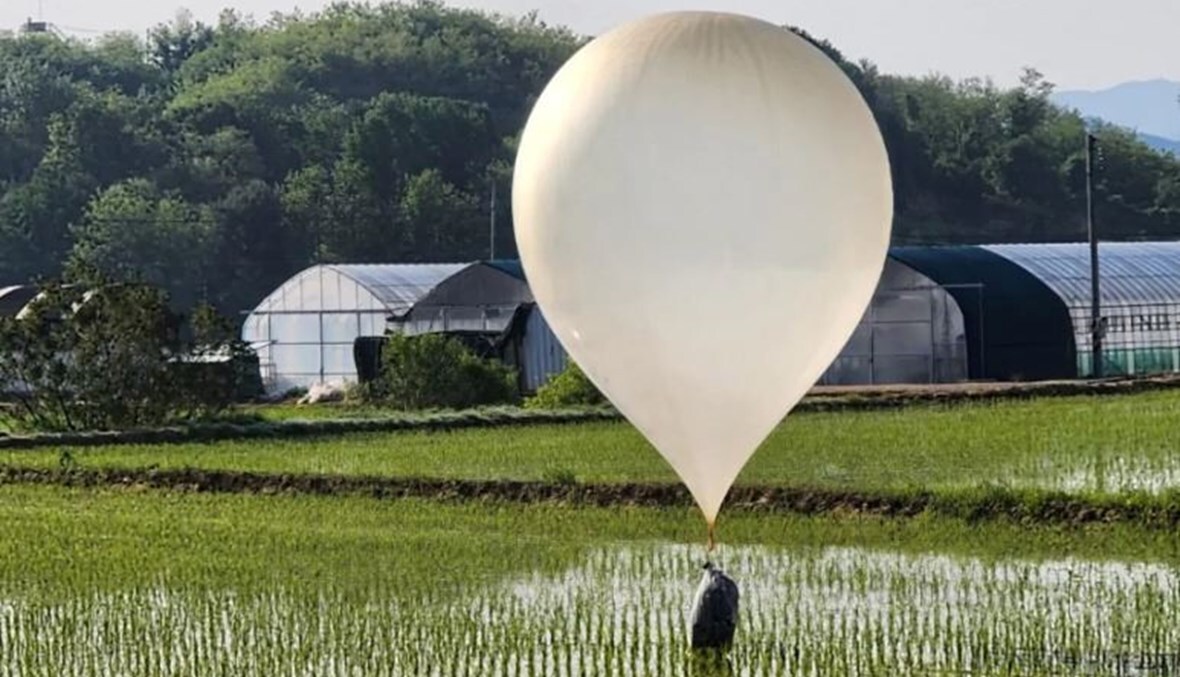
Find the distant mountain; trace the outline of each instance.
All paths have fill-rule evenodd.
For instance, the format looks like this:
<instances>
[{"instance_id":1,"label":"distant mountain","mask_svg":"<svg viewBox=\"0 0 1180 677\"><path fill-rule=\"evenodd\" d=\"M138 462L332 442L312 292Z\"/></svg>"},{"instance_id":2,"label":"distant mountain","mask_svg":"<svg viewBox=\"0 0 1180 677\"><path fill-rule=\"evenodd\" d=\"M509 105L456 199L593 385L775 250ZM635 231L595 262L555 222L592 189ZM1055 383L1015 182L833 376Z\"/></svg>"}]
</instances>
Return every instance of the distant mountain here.
<instances>
[{"instance_id":1,"label":"distant mountain","mask_svg":"<svg viewBox=\"0 0 1180 677\"><path fill-rule=\"evenodd\" d=\"M1159 79L1150 81L1124 83L1105 90L1095 91L1064 91L1055 93L1052 98L1056 103L1078 111L1087 118L1100 118L1110 123L1135 130L1143 141L1154 148L1180 156L1180 82Z\"/></svg>"},{"instance_id":2,"label":"distant mountain","mask_svg":"<svg viewBox=\"0 0 1180 677\"><path fill-rule=\"evenodd\" d=\"M1158 150L1169 152L1180 158L1180 140L1171 139L1149 134L1139 133L1139 137L1150 146Z\"/></svg>"},{"instance_id":3,"label":"distant mountain","mask_svg":"<svg viewBox=\"0 0 1180 677\"><path fill-rule=\"evenodd\" d=\"M1180 140L1180 82L1159 79L1157 80L1124 83L1102 91L1061 91L1053 95L1054 101L1064 106L1075 109L1087 117L1098 117L1108 122L1132 129L1144 135L1162 137L1167 140Z\"/></svg>"}]
</instances>

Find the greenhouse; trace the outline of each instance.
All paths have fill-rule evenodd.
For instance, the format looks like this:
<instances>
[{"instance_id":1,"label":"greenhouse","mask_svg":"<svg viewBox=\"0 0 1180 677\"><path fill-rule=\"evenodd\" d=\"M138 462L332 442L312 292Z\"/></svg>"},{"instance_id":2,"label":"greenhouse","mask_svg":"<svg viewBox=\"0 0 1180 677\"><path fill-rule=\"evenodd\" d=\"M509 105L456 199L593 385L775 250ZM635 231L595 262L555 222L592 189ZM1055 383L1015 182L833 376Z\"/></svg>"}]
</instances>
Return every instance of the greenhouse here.
<instances>
[{"instance_id":1,"label":"greenhouse","mask_svg":"<svg viewBox=\"0 0 1180 677\"><path fill-rule=\"evenodd\" d=\"M532 392L565 365L565 355L535 305L518 261L494 261L455 264L319 265L300 272L264 299L245 319L241 337L258 353L263 384L268 393L278 394L319 383L344 384L356 382L363 373L374 374L380 358L381 338L393 331L406 334L445 333L456 336L483 356L500 359L517 368L522 392Z\"/></svg>"},{"instance_id":2,"label":"greenhouse","mask_svg":"<svg viewBox=\"0 0 1180 677\"><path fill-rule=\"evenodd\" d=\"M895 258L887 258L876 292L870 305L847 344L819 381L824 385L849 385L951 382L966 380L968 374L967 332L963 313L954 297L945 289L923 274Z\"/></svg>"},{"instance_id":3,"label":"greenhouse","mask_svg":"<svg viewBox=\"0 0 1180 677\"><path fill-rule=\"evenodd\" d=\"M535 303L520 261L496 260L471 265L442 282L404 314L392 318L391 329L410 335L439 332L461 337L480 355L499 359L517 369L519 389L524 393L533 393L552 376L564 369L567 359L566 354Z\"/></svg>"},{"instance_id":4,"label":"greenhouse","mask_svg":"<svg viewBox=\"0 0 1180 677\"><path fill-rule=\"evenodd\" d=\"M319 265L306 269L286 282L267 297L247 316L241 336L258 354L262 379L268 393L279 393L320 383L342 384L356 381L357 374L354 347L358 337L385 335L388 317L404 313L441 282L464 268L465 264L400 265Z\"/></svg>"},{"instance_id":5,"label":"greenhouse","mask_svg":"<svg viewBox=\"0 0 1180 677\"><path fill-rule=\"evenodd\" d=\"M872 303L847 343L819 383L841 385L956 382L970 380L1019 381L1086 377L1092 375L1089 252L1085 243L891 248ZM320 382L349 383L358 380L358 363L367 374L375 372L383 336L393 331L407 334L444 333L458 337L479 354L504 361L517 369L521 392L531 393L566 365L566 355L535 304L519 261L491 261L432 265L318 265L297 274L260 303L244 323L243 338L257 350L267 391L275 394ZM1106 376L1180 371L1180 243L1108 243L1100 246L1101 307L1105 334L1103 355ZM9 293L15 306L26 291L0 290L0 311Z\"/></svg>"},{"instance_id":6,"label":"greenhouse","mask_svg":"<svg viewBox=\"0 0 1180 677\"><path fill-rule=\"evenodd\" d=\"M967 342L968 378L979 380L1035 380L1087 377L1093 375L1090 259L1088 243L1058 243L936 247L898 247L890 250L890 257L916 269L954 297L963 313ZM1100 309L1104 331L1104 376L1141 375L1180 371L1180 242L1142 242L1138 243L1104 243L1099 246Z\"/></svg>"},{"instance_id":7,"label":"greenhouse","mask_svg":"<svg viewBox=\"0 0 1180 677\"><path fill-rule=\"evenodd\" d=\"M1007 258L984 247L972 246L948 247L894 247L888 256L918 271L953 298L962 314L966 352L966 379L971 380L1025 381L1071 377L1076 373L1073 332L1068 311L1057 296L1031 272Z\"/></svg>"},{"instance_id":8,"label":"greenhouse","mask_svg":"<svg viewBox=\"0 0 1180 677\"><path fill-rule=\"evenodd\" d=\"M39 292L37 287L27 285L23 286L16 286L0 287L0 317L16 317L36 298Z\"/></svg>"},{"instance_id":9,"label":"greenhouse","mask_svg":"<svg viewBox=\"0 0 1180 677\"><path fill-rule=\"evenodd\" d=\"M1147 374L1180 371L1180 242L1139 242L1135 243L1101 243L1099 249L1100 315L1103 327L1103 372L1105 376ZM1059 298L1069 318L1076 360L1072 376L1088 376L1093 373L1090 257L1088 245L1084 243L1025 245L993 245L985 248L1023 267Z\"/></svg>"}]
</instances>

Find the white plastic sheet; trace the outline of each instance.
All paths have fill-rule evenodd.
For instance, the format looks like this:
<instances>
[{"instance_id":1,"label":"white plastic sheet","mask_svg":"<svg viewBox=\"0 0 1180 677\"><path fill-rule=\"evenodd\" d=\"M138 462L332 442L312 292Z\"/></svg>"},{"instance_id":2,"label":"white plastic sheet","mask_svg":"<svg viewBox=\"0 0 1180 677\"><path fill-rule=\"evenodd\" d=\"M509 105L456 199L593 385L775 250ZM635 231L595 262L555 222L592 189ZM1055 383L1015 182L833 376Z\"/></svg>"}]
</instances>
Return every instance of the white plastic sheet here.
<instances>
[{"instance_id":1,"label":"white plastic sheet","mask_svg":"<svg viewBox=\"0 0 1180 677\"><path fill-rule=\"evenodd\" d=\"M673 466L693 494L711 528L728 489L750 456L835 358L866 308L884 264L892 218L892 191L887 154L872 114L850 81L820 50L787 30L753 18L721 13L679 12L646 18L616 29L588 43L562 67L538 99L521 140L516 165L513 204L517 245L534 295L563 346L588 376Z\"/></svg>"}]
</instances>

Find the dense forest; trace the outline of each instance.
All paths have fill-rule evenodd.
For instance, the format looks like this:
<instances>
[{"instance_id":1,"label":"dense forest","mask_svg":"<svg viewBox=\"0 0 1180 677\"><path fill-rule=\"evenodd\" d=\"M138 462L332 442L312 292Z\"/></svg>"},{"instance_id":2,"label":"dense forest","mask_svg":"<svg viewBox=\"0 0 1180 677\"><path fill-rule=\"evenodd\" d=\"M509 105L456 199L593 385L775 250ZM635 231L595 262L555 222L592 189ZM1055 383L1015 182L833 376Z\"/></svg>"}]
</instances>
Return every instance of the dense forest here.
<instances>
[{"instance_id":1,"label":"dense forest","mask_svg":"<svg viewBox=\"0 0 1180 677\"><path fill-rule=\"evenodd\" d=\"M97 271L162 285L179 305L206 299L228 313L248 308L289 274L316 262L403 262L468 260L488 256L491 195L497 192L497 256L514 256L509 199L515 141L533 101L552 73L587 38L528 18L499 17L424 2L375 6L338 5L312 16L278 16L260 25L226 11L214 27L181 16L141 37L115 34L87 43L41 33L0 40L0 285ZM828 43L819 42L847 71L873 107L886 139L895 171L898 243L1077 240L1083 236L1084 120L1048 102L1052 86L1031 70L1018 88L1003 90L985 82L882 75L871 63L849 63ZM1097 182L1100 228L1107 239L1168 238L1180 233L1180 161L1150 150L1124 130L1098 126L1102 152Z\"/></svg>"}]
</instances>

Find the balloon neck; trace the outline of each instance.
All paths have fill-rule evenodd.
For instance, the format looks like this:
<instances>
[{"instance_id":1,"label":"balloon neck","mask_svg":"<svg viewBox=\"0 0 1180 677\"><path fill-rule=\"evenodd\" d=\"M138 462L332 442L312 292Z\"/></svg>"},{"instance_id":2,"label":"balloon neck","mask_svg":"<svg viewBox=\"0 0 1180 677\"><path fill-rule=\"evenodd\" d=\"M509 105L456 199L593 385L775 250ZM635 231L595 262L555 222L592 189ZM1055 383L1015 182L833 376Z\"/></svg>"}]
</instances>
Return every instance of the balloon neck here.
<instances>
[{"instance_id":1,"label":"balloon neck","mask_svg":"<svg viewBox=\"0 0 1180 677\"><path fill-rule=\"evenodd\" d=\"M712 520L707 523L707 554L712 554L716 547L715 534L715 524Z\"/></svg>"}]
</instances>

